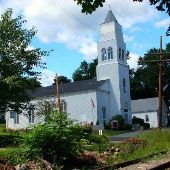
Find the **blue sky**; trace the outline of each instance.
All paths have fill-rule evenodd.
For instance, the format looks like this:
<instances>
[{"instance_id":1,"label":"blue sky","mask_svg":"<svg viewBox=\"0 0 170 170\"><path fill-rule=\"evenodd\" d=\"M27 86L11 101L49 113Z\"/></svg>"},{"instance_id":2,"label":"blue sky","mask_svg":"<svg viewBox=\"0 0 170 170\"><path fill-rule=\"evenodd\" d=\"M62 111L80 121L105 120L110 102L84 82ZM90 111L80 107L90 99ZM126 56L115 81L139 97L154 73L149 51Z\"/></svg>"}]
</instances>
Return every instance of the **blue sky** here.
<instances>
[{"instance_id":1,"label":"blue sky","mask_svg":"<svg viewBox=\"0 0 170 170\"><path fill-rule=\"evenodd\" d=\"M154 6L150 6L148 0L146 0L142 3L133 2L133 0L106 0L104 7L99 9L91 15L86 15L81 13L81 7L76 5L76 3L72 0L21 0L0 0L0 14L7 8L13 8L14 16L23 15L28 22L26 26L29 28L35 26L38 32L29 48L41 48L45 50L54 50L49 57L43 58L43 59L47 64L47 69L42 71L41 83L44 86L50 85L53 81L55 73L71 78L74 71L85 58L88 62L97 57L97 47L98 35L100 24L104 21L110 5L113 12L118 21L122 25L125 41L130 52L131 59L128 61L131 68L137 68L137 61L138 57L143 55L148 50L154 47L159 48L159 43L160 35L163 35L163 46L170 41L170 37L166 37L165 34L167 28L170 23L170 17L164 12L158 12Z\"/></svg>"}]
</instances>

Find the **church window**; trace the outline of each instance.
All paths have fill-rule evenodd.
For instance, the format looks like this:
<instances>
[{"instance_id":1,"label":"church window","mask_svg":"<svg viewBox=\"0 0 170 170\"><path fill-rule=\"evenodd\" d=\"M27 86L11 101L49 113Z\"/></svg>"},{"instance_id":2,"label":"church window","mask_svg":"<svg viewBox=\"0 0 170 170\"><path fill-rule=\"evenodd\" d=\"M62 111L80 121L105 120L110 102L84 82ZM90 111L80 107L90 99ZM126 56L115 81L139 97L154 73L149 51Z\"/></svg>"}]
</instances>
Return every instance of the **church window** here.
<instances>
[{"instance_id":1,"label":"church window","mask_svg":"<svg viewBox=\"0 0 170 170\"><path fill-rule=\"evenodd\" d=\"M14 118L14 124L19 124L19 114L17 112L16 115Z\"/></svg>"},{"instance_id":2,"label":"church window","mask_svg":"<svg viewBox=\"0 0 170 170\"><path fill-rule=\"evenodd\" d=\"M122 48L122 60L124 60L124 50Z\"/></svg>"},{"instance_id":3,"label":"church window","mask_svg":"<svg viewBox=\"0 0 170 170\"><path fill-rule=\"evenodd\" d=\"M106 107L102 107L103 120L106 120Z\"/></svg>"},{"instance_id":4,"label":"church window","mask_svg":"<svg viewBox=\"0 0 170 170\"><path fill-rule=\"evenodd\" d=\"M121 48L119 48L119 59L121 59Z\"/></svg>"},{"instance_id":5,"label":"church window","mask_svg":"<svg viewBox=\"0 0 170 170\"><path fill-rule=\"evenodd\" d=\"M102 48L101 52L102 60L106 60L107 58L106 49L104 48Z\"/></svg>"},{"instance_id":6,"label":"church window","mask_svg":"<svg viewBox=\"0 0 170 170\"><path fill-rule=\"evenodd\" d=\"M112 47L109 47L108 50L108 59L113 59L113 52Z\"/></svg>"},{"instance_id":7,"label":"church window","mask_svg":"<svg viewBox=\"0 0 170 170\"><path fill-rule=\"evenodd\" d=\"M145 115L145 121L148 122L149 122L149 116L147 115Z\"/></svg>"},{"instance_id":8,"label":"church window","mask_svg":"<svg viewBox=\"0 0 170 170\"><path fill-rule=\"evenodd\" d=\"M65 100L62 100L60 104L60 108L61 112L67 112L67 105Z\"/></svg>"},{"instance_id":9,"label":"church window","mask_svg":"<svg viewBox=\"0 0 170 170\"><path fill-rule=\"evenodd\" d=\"M13 118L14 120L14 124L19 124L19 114L18 113L14 111L10 111L10 118Z\"/></svg>"},{"instance_id":10,"label":"church window","mask_svg":"<svg viewBox=\"0 0 170 170\"><path fill-rule=\"evenodd\" d=\"M125 94L126 92L126 81L124 77L123 82L123 90Z\"/></svg>"},{"instance_id":11,"label":"church window","mask_svg":"<svg viewBox=\"0 0 170 170\"><path fill-rule=\"evenodd\" d=\"M16 114L16 112L12 111L10 111L10 118L14 118Z\"/></svg>"},{"instance_id":12,"label":"church window","mask_svg":"<svg viewBox=\"0 0 170 170\"><path fill-rule=\"evenodd\" d=\"M34 106L32 104L29 109L28 114L29 123L34 123Z\"/></svg>"}]
</instances>

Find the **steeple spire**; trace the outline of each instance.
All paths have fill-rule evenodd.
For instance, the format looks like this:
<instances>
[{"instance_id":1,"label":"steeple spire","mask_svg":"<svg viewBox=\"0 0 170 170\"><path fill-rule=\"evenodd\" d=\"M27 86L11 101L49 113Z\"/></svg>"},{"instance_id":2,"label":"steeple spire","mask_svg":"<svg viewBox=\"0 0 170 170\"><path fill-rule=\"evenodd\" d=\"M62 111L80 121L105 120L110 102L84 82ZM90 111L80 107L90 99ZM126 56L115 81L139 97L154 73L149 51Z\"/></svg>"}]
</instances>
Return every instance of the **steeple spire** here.
<instances>
[{"instance_id":1,"label":"steeple spire","mask_svg":"<svg viewBox=\"0 0 170 170\"><path fill-rule=\"evenodd\" d=\"M117 21L114 15L113 14L113 13L109 7L109 10L105 19L104 24L106 23L113 22L117 22Z\"/></svg>"}]
</instances>

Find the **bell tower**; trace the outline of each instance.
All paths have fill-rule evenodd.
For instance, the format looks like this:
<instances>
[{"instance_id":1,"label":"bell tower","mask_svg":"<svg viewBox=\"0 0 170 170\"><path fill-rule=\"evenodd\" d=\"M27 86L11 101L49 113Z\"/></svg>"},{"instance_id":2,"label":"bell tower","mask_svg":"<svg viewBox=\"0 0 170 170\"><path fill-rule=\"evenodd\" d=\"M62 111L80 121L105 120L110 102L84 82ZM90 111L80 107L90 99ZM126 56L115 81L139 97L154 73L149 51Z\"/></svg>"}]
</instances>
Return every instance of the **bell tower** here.
<instances>
[{"instance_id":1,"label":"bell tower","mask_svg":"<svg viewBox=\"0 0 170 170\"><path fill-rule=\"evenodd\" d=\"M109 107L109 111L107 120L108 120L114 116L119 114L125 117L126 123L131 123L131 103L130 92L129 71L129 66L127 65L126 46L126 45L123 38L122 28L121 26L116 19L111 10L109 10L106 17L104 22L100 27L100 32L98 44L98 58L97 75L97 79L98 81L103 80L109 80L109 102L110 100Z\"/></svg>"}]
</instances>

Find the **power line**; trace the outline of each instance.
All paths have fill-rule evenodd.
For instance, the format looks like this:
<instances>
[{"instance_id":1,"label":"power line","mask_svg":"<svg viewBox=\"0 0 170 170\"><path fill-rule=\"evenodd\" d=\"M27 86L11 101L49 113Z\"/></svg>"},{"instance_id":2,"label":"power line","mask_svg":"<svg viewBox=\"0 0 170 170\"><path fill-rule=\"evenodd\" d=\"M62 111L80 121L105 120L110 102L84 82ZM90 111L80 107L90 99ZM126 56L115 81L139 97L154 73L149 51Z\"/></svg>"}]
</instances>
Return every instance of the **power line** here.
<instances>
[{"instance_id":1,"label":"power line","mask_svg":"<svg viewBox=\"0 0 170 170\"><path fill-rule=\"evenodd\" d=\"M95 29L91 26L93 25L91 25L80 18L74 15L66 9L63 7L62 6L58 7L56 3L51 0L50 1L49 3L48 1L48 3L60 11L65 13L69 16L74 20L84 26L88 28L92 28Z\"/></svg>"}]
</instances>

